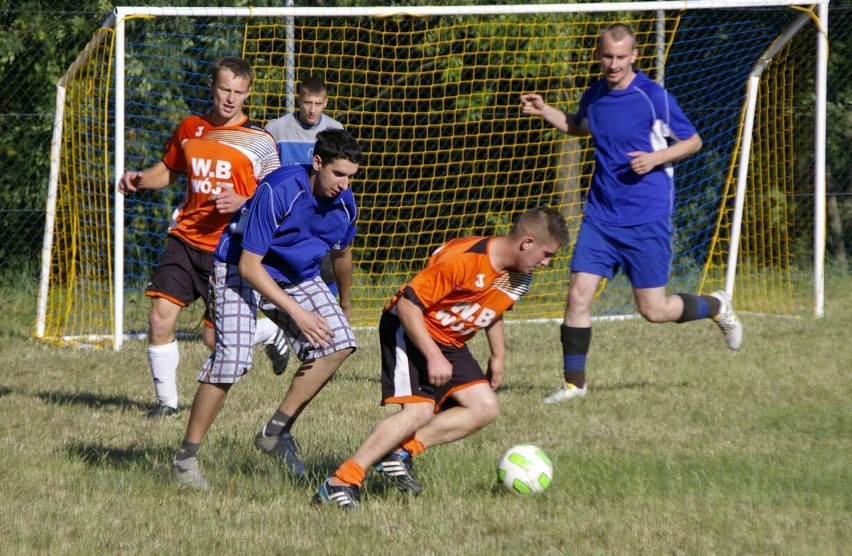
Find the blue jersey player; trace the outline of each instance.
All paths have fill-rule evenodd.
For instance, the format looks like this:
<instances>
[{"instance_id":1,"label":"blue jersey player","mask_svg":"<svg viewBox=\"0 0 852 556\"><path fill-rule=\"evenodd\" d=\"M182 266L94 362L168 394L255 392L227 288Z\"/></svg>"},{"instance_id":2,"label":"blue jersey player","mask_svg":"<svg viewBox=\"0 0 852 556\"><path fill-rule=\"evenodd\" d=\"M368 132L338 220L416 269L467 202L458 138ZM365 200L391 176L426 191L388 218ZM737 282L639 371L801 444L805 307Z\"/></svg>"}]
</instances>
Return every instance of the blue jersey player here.
<instances>
[{"instance_id":1,"label":"blue jersey player","mask_svg":"<svg viewBox=\"0 0 852 556\"><path fill-rule=\"evenodd\" d=\"M200 489L209 488L200 472L197 457L200 445L232 386L251 370L252 361L251 339L254 335L259 308L284 331L297 356L303 361L277 411L255 438L255 446L262 452L279 457L297 478L306 474L290 430L299 415L356 347L349 311L341 307L320 276L320 259L331 249L340 250L350 265L341 278L341 286L348 290L351 284L351 243L355 235L356 207L350 184L363 156L355 140L346 131L333 129L318 134L311 166L284 166L266 176L249 202L227 227L216 248L211 279L210 309L214 321L215 349L202 367L183 443L172 464L172 476L179 485Z\"/></svg>"},{"instance_id":2,"label":"blue jersey player","mask_svg":"<svg viewBox=\"0 0 852 556\"><path fill-rule=\"evenodd\" d=\"M698 152L702 145L701 137L669 92L632 67L638 55L633 32L627 25L615 24L606 28L599 38L597 52L603 76L583 94L577 113L569 114L545 103L539 94L521 94L522 113L541 116L545 122L570 135L592 137L595 149L595 167L571 264L571 278L561 333L564 385L545 399L546 404L586 396L586 360L591 341L591 306L596 290L603 278L611 278L620 266L630 280L639 312L647 320L654 323L673 322L681 323L711 317L720 327L730 348L736 350L742 344L742 325L734 310L729 296L721 291L703 296L680 293L669 295L666 291L672 259L673 163Z\"/></svg>"}]
</instances>

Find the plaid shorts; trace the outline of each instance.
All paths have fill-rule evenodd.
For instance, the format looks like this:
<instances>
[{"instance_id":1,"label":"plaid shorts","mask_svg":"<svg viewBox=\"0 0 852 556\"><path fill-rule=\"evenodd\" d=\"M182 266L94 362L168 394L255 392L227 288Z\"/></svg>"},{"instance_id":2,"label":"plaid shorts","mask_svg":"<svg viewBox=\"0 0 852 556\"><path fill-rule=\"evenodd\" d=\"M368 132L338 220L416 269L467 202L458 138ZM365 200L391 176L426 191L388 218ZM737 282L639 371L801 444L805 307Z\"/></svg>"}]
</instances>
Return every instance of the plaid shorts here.
<instances>
[{"instance_id":1,"label":"plaid shorts","mask_svg":"<svg viewBox=\"0 0 852 556\"><path fill-rule=\"evenodd\" d=\"M234 384L251 369L252 361L252 344L255 334L258 307L285 331L296 355L303 361L315 359L346 349L357 347L353 332L339 304L320 277L300 284L283 286L286 292L305 309L323 316L335 334L332 344L324 349L314 350L288 315L263 299L239 275L238 266L216 262L210 277L210 309L213 317L216 345L214 350L203 365L197 380L217 384Z\"/></svg>"}]
</instances>

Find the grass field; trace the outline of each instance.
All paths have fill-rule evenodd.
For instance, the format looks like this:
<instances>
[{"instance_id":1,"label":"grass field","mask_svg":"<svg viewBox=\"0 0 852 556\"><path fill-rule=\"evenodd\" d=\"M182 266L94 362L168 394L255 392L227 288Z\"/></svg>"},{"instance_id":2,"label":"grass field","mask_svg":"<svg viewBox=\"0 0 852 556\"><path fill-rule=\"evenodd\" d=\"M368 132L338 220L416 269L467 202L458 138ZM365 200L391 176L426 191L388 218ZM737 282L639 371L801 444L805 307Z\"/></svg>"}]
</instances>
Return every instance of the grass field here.
<instances>
[{"instance_id":1,"label":"grass field","mask_svg":"<svg viewBox=\"0 0 852 556\"><path fill-rule=\"evenodd\" d=\"M34 293L5 289L0 300L4 320L0 323L0 554L648 554L852 554L852 403L852 277L829 276L825 319L817 320L744 316L745 342L741 352L731 353L710 321L681 325L651 325L642 321L596 323L590 359L590 395L573 403L546 407L539 400L560 384L558 326L511 324L507 329L509 356L506 383L500 394L502 413L496 423L462 442L434 448L415 461L415 473L426 492L411 500L369 475L361 508L350 513L309 503L321 480L357 446L386 410L379 407L377 338L374 331L359 332L360 348L304 414L294 430L311 476L303 483L294 482L275 462L253 449L252 438L279 403L290 377L275 377L261 354L253 372L233 389L199 456L212 489L209 493L179 492L168 477L168 465L182 438L188 414L153 424L143 418L153 396L143 343L130 341L120 353L47 347L30 338L35 302ZM503 492L495 482L495 464L504 450L515 443L534 443L548 452L555 464L554 485L541 496L523 497ZM192 400L195 373L206 354L199 341L181 343L180 389L184 405ZM484 353L484 337L473 342L476 353Z\"/></svg>"}]
</instances>

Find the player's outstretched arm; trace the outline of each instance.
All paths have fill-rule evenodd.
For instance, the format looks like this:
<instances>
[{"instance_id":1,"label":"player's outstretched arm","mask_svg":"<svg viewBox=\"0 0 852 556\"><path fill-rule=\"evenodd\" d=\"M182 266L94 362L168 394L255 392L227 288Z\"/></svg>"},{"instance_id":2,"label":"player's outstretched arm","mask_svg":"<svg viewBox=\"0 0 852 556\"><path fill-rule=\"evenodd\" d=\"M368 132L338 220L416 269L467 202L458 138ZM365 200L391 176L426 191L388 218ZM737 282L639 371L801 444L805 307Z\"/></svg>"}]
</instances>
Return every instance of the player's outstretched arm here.
<instances>
[{"instance_id":1,"label":"player's outstretched arm","mask_svg":"<svg viewBox=\"0 0 852 556\"><path fill-rule=\"evenodd\" d=\"M171 171L161 160L160 162L143 171L128 171L123 174L118 183L118 191L125 195L144 189L160 189L175 181L180 177L180 173Z\"/></svg>"},{"instance_id":2,"label":"player's outstretched arm","mask_svg":"<svg viewBox=\"0 0 852 556\"><path fill-rule=\"evenodd\" d=\"M534 93L525 93L520 96L521 110L523 114L540 116L548 124L563 132L577 136L585 136L589 134L588 130L583 126L575 123L573 114L569 114L550 105L545 103L541 95Z\"/></svg>"}]
</instances>

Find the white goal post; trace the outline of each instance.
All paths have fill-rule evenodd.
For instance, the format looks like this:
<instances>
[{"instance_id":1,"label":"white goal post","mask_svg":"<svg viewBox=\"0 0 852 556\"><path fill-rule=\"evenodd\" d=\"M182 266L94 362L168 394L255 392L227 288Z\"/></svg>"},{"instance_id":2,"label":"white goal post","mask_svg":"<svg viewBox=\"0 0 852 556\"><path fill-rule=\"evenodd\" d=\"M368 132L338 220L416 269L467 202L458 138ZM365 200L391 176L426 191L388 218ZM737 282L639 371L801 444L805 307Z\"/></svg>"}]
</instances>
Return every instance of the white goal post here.
<instances>
[{"instance_id":1,"label":"white goal post","mask_svg":"<svg viewBox=\"0 0 852 556\"><path fill-rule=\"evenodd\" d=\"M806 2L793 0L696 0L690 1L606 2L570 4L528 4L489 6L337 7L220 8L118 7L104 25L114 33L108 58L112 74L105 90L103 129L111 130L103 157L112 165L103 171L113 189L109 191L112 234L108 240L99 240L108 252L101 258L111 265L109 282L110 328L107 340L117 351L129 333L140 334L140 325L136 320L128 327L126 311L129 303L125 296L132 289L135 307L139 291L138 284L128 285L127 251L132 245L127 244L129 230L156 228L159 224L142 224L139 215L144 209L127 205L136 201L126 200L117 190L119 178L129 166L129 146L136 148L142 124L134 123L132 130L127 126L132 117L141 122L136 112L150 110L146 107L139 108L137 97L130 98L128 62L130 44L139 40L131 29L143 18L155 20L175 18L184 21L238 21L257 26L242 36L244 52L250 42L269 41L245 57L255 66L280 55L274 48L287 49L282 58L287 66L280 74L273 63L263 69L263 96L261 101L254 100L251 108L264 117L272 117L292 108L293 82L300 71L319 71L335 77L332 81L338 96L338 110L347 116L347 127L363 131L363 136L372 135L364 131L377 122L387 122L381 138L373 144L383 149L390 145L409 146L409 153L403 153L406 168L421 165L423 171L403 173L377 154L376 175L383 179L392 176L405 185L405 194L423 205L424 214L452 212L454 206L470 208L469 221L499 226L508 213L527 202L519 193L483 203L483 198L491 194L482 189L473 200L449 184L433 187L436 172L449 165L457 172L457 157L478 150L489 153L472 166L483 168L498 181L501 171L519 180L537 180L530 188L530 202L560 204L570 219L579 215L579 209L567 206L565 190L547 186L554 180L564 180L568 184L585 177L575 168L585 168L591 151L587 145L572 151L575 144L541 130L518 130L515 124L494 123L490 119L485 126L486 115L498 114L505 120L518 120L509 103L495 98L507 99L524 91L510 91L512 87L525 87L537 82L534 68L541 67L541 83L545 83L553 98L564 101L567 110L577 96L572 92L564 94L559 90L565 83L558 73L586 68L587 59L577 62L577 58L586 56L601 23L610 19L631 18L647 13L648 28L644 41L651 42L646 68L654 70L653 78L681 87L692 106L702 109L713 99L713 91L698 91L705 84L687 84L677 70L668 69L668 57L680 40L688 42L691 36L677 37L677 23L671 23L677 15L705 12L717 14L726 12L759 13L762 9L777 14L786 10L799 12L774 36L767 38L759 53L745 52L742 56L754 56L742 62L752 69L740 81L741 90L732 92L724 110L736 106L738 114L731 114L729 127L719 130L713 158L697 164L703 168L685 170L689 175L701 173L713 164L724 164L731 174L730 186L720 183L711 186L719 189L717 203L725 208L716 207L715 230L693 230L698 238L683 241L706 241L705 251L716 249L724 242L723 248L715 255L682 257L690 260L678 285L699 290L711 282L732 294L740 295L739 284L746 283L748 292L765 276L775 257L767 255L760 248L754 253L741 250L744 222L762 218L749 204L748 193L757 168L765 169L765 160L753 158L753 135L756 131L756 118L760 118L761 79L764 71L796 36L798 41L805 33L812 42L814 63L810 76L795 76L799 83L806 81L813 94L812 120L808 136L812 138L812 152L807 155L813 171L808 179L812 187L812 225L809 250L812 262L810 311L814 317L824 316L825 214L826 177L825 173L826 89L828 38L828 0ZM457 55L454 51L440 52L435 59L448 65L442 68L444 83L432 87L442 95L465 86L472 88L453 101L453 128L446 127L446 133L458 133L458 146L454 134L448 142L450 151L442 151L443 145L428 157L421 156L422 138L405 135L398 129L407 126L388 118L377 105L393 106L394 90L401 96L417 96L418 107L409 114L412 122L441 136L444 132L430 125L448 125L446 121L436 124L424 107L434 105L408 84L408 76L397 76L402 63L389 69L397 81L378 76L383 62L368 60L364 54L372 49L384 56L392 50L386 45L369 45L348 59L337 50L315 68L307 66L308 55L294 56L291 50L301 48L294 38L292 26L306 20L326 23L330 28L310 31L316 36L336 33L334 26L341 21L368 21L380 18L386 20L454 18L475 20L482 26L478 36L482 42L478 51ZM56 204L68 182L65 157L75 156L75 150L85 150L70 139L63 139L65 133L75 133L82 137L80 128L69 132L67 121L70 91L65 89L77 70L93 56L88 47L57 86L57 111L54 130L44 246L42 256L42 276L38 301L36 336L61 342L96 342L105 335L102 327L89 330L57 325L55 321L68 321L67 314L75 312L73 297L81 295L79 286L68 286L68 290L55 301L51 292L61 283L69 282L56 258L56 249L67 249L80 242L67 242L57 248L57 222L70 216L62 214L63 203ZM410 234L408 242L400 240L395 221L369 220L365 223L367 237L360 262L367 278L363 296L370 304L365 302L363 315L367 315L385 294L388 285L375 286L382 275L393 276L396 284L410 272L410 264L417 262L426 248L444 237L439 234L426 237L424 231L414 229L409 221L400 224ZM564 51L550 52L539 47L543 40L533 32L524 36L524 26L532 17L555 17L545 23L551 28L558 28L558 18L583 20L583 34L566 34ZM531 297L543 308L539 311L523 308L514 312L516 318L553 318L564 299L564 288L567 283L563 268L543 276L540 297ZM503 65L493 75L513 73L503 84L507 90L493 91L477 89L476 80L492 73L466 66L465 61L489 59ZM443 44L424 45L424 41L445 31L419 28L414 22L416 40L401 35L408 27L400 26L394 40L410 49L409 41L424 50L440 50ZM698 213L707 212L698 201L684 200L684 221L692 223ZM537 158L534 165L524 162L522 139L535 140ZM438 220L430 221L427 227L445 226L448 231L469 232L470 227L460 226L450 215L447 222ZM271 26L291 26L282 40L271 39ZM272 97L273 77L284 84L280 86L287 100L277 100ZM204 53L227 52L233 45L223 46L205 38L210 43ZM758 262L759 269L747 271L745 278L737 272L743 261ZM346 80L351 74L368 82L370 78L382 83L385 89L379 90L371 83L350 82ZM710 259L721 259L721 278L712 273ZM341 49L333 40L325 43L316 42L311 48ZM747 304L747 310L773 312L763 306L763 301L756 301L753 307ZM359 69L345 67L362 62L370 66L371 76ZM735 29L733 21L725 20L732 36L749 29ZM371 324L369 318L358 313L355 324ZM371 98L357 98L356 91L371 91L375 93ZM134 224L128 229L127 213L130 208L134 209ZM784 250L794 250L793 239L783 238ZM692 71L700 74L703 62L695 60ZM387 216L390 212L383 208L382 218L410 218L410 216ZM186 106L199 106L199 99L187 99ZM784 196L771 183L769 194ZM150 157L154 149L148 148L145 155L131 155L139 158ZM530 43L513 52L514 42ZM374 201L370 190L370 202L384 207L385 200ZM623 314L623 307L612 306L613 314ZM389 229L394 231L389 240L380 235ZM345 42L347 34L334 37L337 43ZM538 165L547 169L536 174L536 168L524 168ZM475 180L475 176L460 176L469 183ZM491 54L485 50L486 43L496 49ZM785 268L795 266L783 260L779 265ZM102 45L107 40L99 37L94 46ZM134 58L134 72L139 70L139 60ZM423 242L422 249L411 246L416 241ZM721 120L722 116L708 115L709 120ZM382 242L393 244L386 253ZM459 116L462 106L471 112ZM731 145L722 145L723 138L731 140ZM794 149L789 145L780 145L785 151ZM700 196L712 187L706 184ZM479 136L469 135L482 128ZM518 21L514 27L505 21ZM376 112L366 115L367 107ZM500 184L504 191L511 184ZM802 123L797 119L795 123L801 129ZM431 190L444 192L442 197ZM587 77L577 80L581 85ZM718 175L726 173L719 168ZM441 208L445 202L449 209ZM271 49L267 44L278 45ZM271 99L274 104L264 104Z\"/></svg>"}]
</instances>

